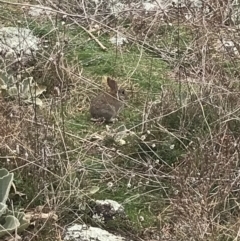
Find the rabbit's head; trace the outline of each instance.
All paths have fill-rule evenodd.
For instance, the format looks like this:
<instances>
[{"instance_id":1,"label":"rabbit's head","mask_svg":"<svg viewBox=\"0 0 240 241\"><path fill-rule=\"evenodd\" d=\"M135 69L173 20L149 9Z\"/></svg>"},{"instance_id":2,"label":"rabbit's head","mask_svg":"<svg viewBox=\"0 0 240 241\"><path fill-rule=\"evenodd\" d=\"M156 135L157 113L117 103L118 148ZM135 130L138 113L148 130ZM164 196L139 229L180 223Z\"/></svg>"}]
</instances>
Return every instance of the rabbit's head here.
<instances>
[{"instance_id":1,"label":"rabbit's head","mask_svg":"<svg viewBox=\"0 0 240 241\"><path fill-rule=\"evenodd\" d=\"M123 101L127 100L127 94L125 90L126 89L120 88L118 88L118 86L117 82L109 77L107 79L108 86L110 87L110 94L118 99L118 100Z\"/></svg>"}]
</instances>

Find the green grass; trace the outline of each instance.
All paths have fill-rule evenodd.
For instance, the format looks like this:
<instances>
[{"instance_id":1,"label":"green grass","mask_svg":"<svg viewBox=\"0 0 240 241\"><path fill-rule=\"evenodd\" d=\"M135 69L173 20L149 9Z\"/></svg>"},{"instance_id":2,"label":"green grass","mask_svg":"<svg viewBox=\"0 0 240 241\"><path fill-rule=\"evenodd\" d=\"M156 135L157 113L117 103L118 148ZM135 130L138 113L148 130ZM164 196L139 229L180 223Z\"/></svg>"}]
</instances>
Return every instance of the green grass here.
<instances>
[{"instance_id":1,"label":"green grass","mask_svg":"<svg viewBox=\"0 0 240 241\"><path fill-rule=\"evenodd\" d=\"M77 30L76 29L70 34L73 36L77 36L69 44L69 48L67 51L67 57L71 59L76 59L83 68L85 73L90 76L103 76L107 75L124 80L126 77L131 78L134 84L138 84L142 88L156 91L161 89L161 85L166 81L166 73L168 68L165 62L158 58L153 58L143 51L142 52L141 47L137 48L134 46L125 46L122 50L117 52L114 46L110 42L110 36L105 34L99 37L99 41L108 49L106 51L102 50L99 45L84 32L81 29Z\"/></svg>"},{"instance_id":2,"label":"green grass","mask_svg":"<svg viewBox=\"0 0 240 241\"><path fill-rule=\"evenodd\" d=\"M73 30L72 35L78 34L79 37L74 39L70 44L67 53L68 58L76 61L83 67L83 71L86 75L95 79L99 77L109 75L121 80L122 81L126 80L126 76L131 79L131 83L138 86L138 93L130 99L128 106L121 114L122 120L112 125L112 129L124 123L128 129L142 122L142 111L145 98L150 92L149 99L155 100L161 95L163 86L170 83L167 75L169 68L165 62L158 58L155 58L135 46L125 46L122 51L116 53L116 49L110 44L108 35L103 35L98 39L107 47L107 51L103 51L94 40L89 40L87 35L81 30ZM114 191L106 188L108 180L102 180L100 186L100 191L94 195L94 199L112 199L124 204L125 210L130 222L122 222L114 221L107 224L108 228L119 226L118 229L125 230L130 228L138 233L143 228L156 226L157 221L156 216L156 212L164 208L166 205L163 200L164 192L159 190L146 195L146 186L139 188L127 188L127 177L115 183ZM105 126L99 126L95 125L89 121L90 117L88 113L77 114L68 121L67 128L72 132L84 138L86 134L95 133L100 133L106 130ZM91 170L87 178L93 186L98 184L101 179L101 173L106 173L106 168L111 170L113 167L110 163L101 164L101 153L95 153L93 158L89 155L85 157L84 165L87 170ZM170 150L170 145L176 142L166 137L163 143L157 144L156 156L150 150L149 155L154 159L160 158L170 164L174 163L182 152L182 148L174 150ZM120 150L127 156L135 157L135 153L142 154L139 148L140 142L134 138L126 138L130 145L120 147L112 140L107 138L101 143L106 147L110 148L114 147ZM134 163L130 160L119 157L113 161L120 169L129 171L140 168L139 164ZM140 127L132 129L138 134ZM151 207L151 202L155 202L155 207ZM133 182L137 184L139 177ZM141 215L144 220L139 221ZM179 148L176 143L174 148ZM120 178L122 174L116 174ZM151 142L146 146L149 148ZM146 158L142 155L143 160ZM176 85L176 91L178 90Z\"/></svg>"},{"instance_id":3,"label":"green grass","mask_svg":"<svg viewBox=\"0 0 240 241\"><path fill-rule=\"evenodd\" d=\"M156 225L157 220L154 211L156 207L160 208L161 205L164 206L164 202L162 201L163 195L163 191L157 190L148 194L145 187L133 188L127 188L127 181L122 180L118 183L116 183L117 188L114 188L114 191L106 189L102 185L101 191L93 197L99 200L111 199L116 201L124 205L125 211L127 218L130 222L132 229L139 232L143 227L147 228ZM112 225L119 225L119 221L116 220L106 224L110 229ZM128 221L124 222L121 222L121 229L128 229ZM152 206L150 202L155 203L155 207ZM144 218L141 222L141 215Z\"/></svg>"},{"instance_id":4,"label":"green grass","mask_svg":"<svg viewBox=\"0 0 240 241\"><path fill-rule=\"evenodd\" d=\"M158 37L156 43L159 47L167 48L169 50L178 50L177 54L181 54L186 50L189 45L190 42L194 40L195 36L194 33L191 28L187 27L188 26L179 25L175 23L176 24L168 25L168 24L160 26L157 32L158 33Z\"/></svg>"}]
</instances>

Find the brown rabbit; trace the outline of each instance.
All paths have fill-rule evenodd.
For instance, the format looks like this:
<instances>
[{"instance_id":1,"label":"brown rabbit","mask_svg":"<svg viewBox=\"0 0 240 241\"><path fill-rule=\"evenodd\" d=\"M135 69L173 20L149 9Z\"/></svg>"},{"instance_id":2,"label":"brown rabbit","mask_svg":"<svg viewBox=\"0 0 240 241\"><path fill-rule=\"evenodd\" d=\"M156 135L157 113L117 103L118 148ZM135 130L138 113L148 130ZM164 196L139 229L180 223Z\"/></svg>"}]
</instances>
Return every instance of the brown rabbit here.
<instances>
[{"instance_id":1,"label":"brown rabbit","mask_svg":"<svg viewBox=\"0 0 240 241\"><path fill-rule=\"evenodd\" d=\"M97 121L112 122L117 116L119 112L124 106L124 102L127 98L126 93L124 89L119 89L116 81L108 77L107 80L108 85L110 88L110 92L108 93L102 93L94 98L91 103L90 106L90 113L93 121Z\"/></svg>"}]
</instances>

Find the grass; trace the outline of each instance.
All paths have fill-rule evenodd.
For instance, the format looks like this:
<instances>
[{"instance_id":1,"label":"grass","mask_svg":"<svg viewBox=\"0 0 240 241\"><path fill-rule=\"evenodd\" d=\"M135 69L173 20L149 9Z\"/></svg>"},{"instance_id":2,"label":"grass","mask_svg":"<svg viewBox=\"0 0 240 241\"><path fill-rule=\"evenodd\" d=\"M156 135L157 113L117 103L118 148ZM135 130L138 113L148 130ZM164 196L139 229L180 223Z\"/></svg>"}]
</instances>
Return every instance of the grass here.
<instances>
[{"instance_id":1,"label":"grass","mask_svg":"<svg viewBox=\"0 0 240 241\"><path fill-rule=\"evenodd\" d=\"M57 240L62 227L74 222L98 225L91 217L92 208L91 204L94 199L112 199L122 204L127 214L124 218L118 217L105 223L103 227L116 233L128 234L136 240L140 237L145 240L156 239L155 234L163 238L168 235L174 240L233 240L237 237L238 197L236 193L238 180L237 169L239 165L238 157L239 101L238 69L229 55L223 55L214 50L211 25L206 25L209 31L188 21L184 24L174 21L170 24L153 20L149 15L144 19L146 26L152 26L145 39L141 37L141 32L133 32L139 23L130 19L124 29L135 40L120 47L113 46L109 39L115 33L109 28L104 28L98 33L92 33L107 49L102 49L99 44L70 17L62 25L62 19L57 16L53 22L46 18L33 20L29 17L21 20L21 25L29 27L35 34L47 43L44 50L39 52L35 60L34 71L26 74L33 75L37 82L48 86L48 91L42 98L46 105L37 111L33 108L24 106L18 107L18 103L1 100L1 121L0 134L3 138L0 145L0 163L15 173L15 183L17 190L25 195L18 197L12 193L13 205L27 211L40 205L45 208L44 212L55 211L59 216L58 222L39 220L34 228L24 234L34 240ZM91 98L105 88L102 79L106 76L111 76L127 89L130 99L120 116L120 121L108 126L92 124L88 110ZM125 145L120 145L117 139L125 127L131 131L131 135L124 136ZM154 49L159 49L167 55L161 57L147 50L144 40ZM13 15L11 8L5 8L4 17ZM99 187L98 191L91 193L91 187ZM112 17L111 26L119 23ZM201 41L197 41L194 36L202 36ZM204 49L209 49L209 54L204 55ZM21 150L17 152L16 142ZM80 209L81 205L86 206L85 210ZM4 23L13 25L14 21ZM83 26L88 24L84 19ZM62 3L61 8L67 7Z\"/></svg>"}]
</instances>

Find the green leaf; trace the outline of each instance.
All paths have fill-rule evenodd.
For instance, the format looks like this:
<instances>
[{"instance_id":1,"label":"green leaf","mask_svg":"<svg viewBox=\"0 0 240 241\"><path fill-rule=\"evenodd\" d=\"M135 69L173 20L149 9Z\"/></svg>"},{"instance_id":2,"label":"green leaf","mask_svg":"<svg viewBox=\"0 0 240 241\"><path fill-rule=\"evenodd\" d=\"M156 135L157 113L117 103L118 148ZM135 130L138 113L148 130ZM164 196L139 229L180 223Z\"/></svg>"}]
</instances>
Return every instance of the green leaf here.
<instances>
[{"instance_id":1,"label":"green leaf","mask_svg":"<svg viewBox=\"0 0 240 241\"><path fill-rule=\"evenodd\" d=\"M42 107L43 105L43 103L41 99L37 98L35 100L35 104L38 106Z\"/></svg>"},{"instance_id":2,"label":"green leaf","mask_svg":"<svg viewBox=\"0 0 240 241\"><path fill-rule=\"evenodd\" d=\"M2 168L4 169L0 169L0 202L4 204L5 204L8 197L11 186L13 181L13 177L14 175L13 173L9 173L6 169Z\"/></svg>"},{"instance_id":3,"label":"green leaf","mask_svg":"<svg viewBox=\"0 0 240 241\"><path fill-rule=\"evenodd\" d=\"M87 194L94 194L98 192L100 188L98 186L95 186L88 188L86 191Z\"/></svg>"},{"instance_id":4,"label":"green leaf","mask_svg":"<svg viewBox=\"0 0 240 241\"><path fill-rule=\"evenodd\" d=\"M28 98L29 92L30 92L30 88L32 83L32 79L34 78L30 77L29 78L25 78L20 85L20 91L22 98Z\"/></svg>"},{"instance_id":5,"label":"green leaf","mask_svg":"<svg viewBox=\"0 0 240 241\"><path fill-rule=\"evenodd\" d=\"M0 203L0 218L4 213L5 215L5 213L7 209L7 205L4 203Z\"/></svg>"},{"instance_id":6,"label":"green leaf","mask_svg":"<svg viewBox=\"0 0 240 241\"><path fill-rule=\"evenodd\" d=\"M11 215L7 215L9 216L4 217L4 221L5 220L3 225L0 225L0 237L4 236L4 235L12 232L17 229L18 226L20 226L20 223L17 218Z\"/></svg>"},{"instance_id":7,"label":"green leaf","mask_svg":"<svg viewBox=\"0 0 240 241\"><path fill-rule=\"evenodd\" d=\"M24 212L20 212L14 211L14 212L9 210L9 214L17 218L19 222L19 226L17 228L18 232L22 231L28 227L30 223L30 221L25 218L25 214Z\"/></svg>"},{"instance_id":8,"label":"green leaf","mask_svg":"<svg viewBox=\"0 0 240 241\"><path fill-rule=\"evenodd\" d=\"M0 74L0 89L4 90L7 89L7 84L5 82L3 78L2 79Z\"/></svg>"},{"instance_id":9,"label":"green leaf","mask_svg":"<svg viewBox=\"0 0 240 241\"><path fill-rule=\"evenodd\" d=\"M35 84L34 84L31 89L31 93L32 95L37 97L38 96L42 94L42 93L46 91L46 86Z\"/></svg>"},{"instance_id":10,"label":"green leaf","mask_svg":"<svg viewBox=\"0 0 240 241\"><path fill-rule=\"evenodd\" d=\"M18 94L18 88L17 90L16 86L12 86L14 87L10 87L8 90L8 94L12 97L19 95Z\"/></svg>"},{"instance_id":11,"label":"green leaf","mask_svg":"<svg viewBox=\"0 0 240 241\"><path fill-rule=\"evenodd\" d=\"M0 89L2 90L6 90L7 89L7 85L2 85L0 82Z\"/></svg>"},{"instance_id":12,"label":"green leaf","mask_svg":"<svg viewBox=\"0 0 240 241\"><path fill-rule=\"evenodd\" d=\"M33 105L33 103L37 105L38 106L42 107L43 105L43 103L41 99L37 98L33 99L35 98L30 99L30 98L26 100L23 102L28 103L32 103Z\"/></svg>"},{"instance_id":13,"label":"green leaf","mask_svg":"<svg viewBox=\"0 0 240 241\"><path fill-rule=\"evenodd\" d=\"M2 168L1 170L0 168L0 237L5 236L3 235L9 234L15 231L16 230L19 232L27 228L28 227L30 222L24 217L26 217L24 213L16 211L12 211L7 208L6 201L8 199L10 188L13 182L13 173L9 173L6 169Z\"/></svg>"},{"instance_id":14,"label":"green leaf","mask_svg":"<svg viewBox=\"0 0 240 241\"><path fill-rule=\"evenodd\" d=\"M10 84L14 82L14 80L13 76L7 74L6 72L0 71L0 85L6 85Z\"/></svg>"},{"instance_id":15,"label":"green leaf","mask_svg":"<svg viewBox=\"0 0 240 241\"><path fill-rule=\"evenodd\" d=\"M0 74L0 86L5 85L6 85L6 84L3 78L2 79Z\"/></svg>"}]
</instances>

